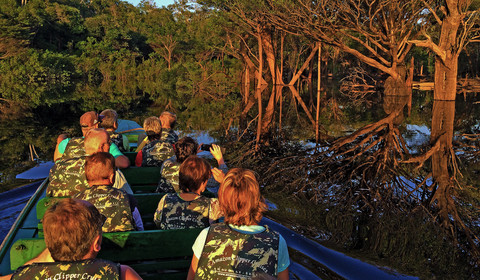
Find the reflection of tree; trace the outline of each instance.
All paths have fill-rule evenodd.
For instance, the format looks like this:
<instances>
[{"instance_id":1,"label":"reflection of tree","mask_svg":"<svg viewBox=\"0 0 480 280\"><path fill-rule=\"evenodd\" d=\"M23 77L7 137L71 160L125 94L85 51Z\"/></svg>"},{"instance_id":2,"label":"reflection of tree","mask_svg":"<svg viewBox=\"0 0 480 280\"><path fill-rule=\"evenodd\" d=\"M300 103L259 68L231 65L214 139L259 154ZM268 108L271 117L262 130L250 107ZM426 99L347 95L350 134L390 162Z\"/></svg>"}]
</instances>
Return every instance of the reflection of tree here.
<instances>
[{"instance_id":1,"label":"reflection of tree","mask_svg":"<svg viewBox=\"0 0 480 280\"><path fill-rule=\"evenodd\" d=\"M298 193L307 193L318 200L326 196L345 205L355 205L365 208L366 212L375 210L379 203L396 203L397 200L393 199L398 192L394 186L406 191L407 187L403 181L399 179L397 168L408 153L407 147L398 127L403 118L403 110L409 99L409 95L397 96L391 96L387 95L384 100L387 116L379 121L361 128L352 134L338 139L320 148L320 151L301 159L295 159L300 164L293 166L289 165L291 158L280 160L271 166L272 178L279 176L285 177L285 174L292 174L292 178L285 180L293 186L297 186Z\"/></svg>"},{"instance_id":2,"label":"reflection of tree","mask_svg":"<svg viewBox=\"0 0 480 280\"><path fill-rule=\"evenodd\" d=\"M465 234L473 249L471 252L478 256L478 249L473 239L480 241L476 235L464 222L470 223L472 218L476 220L475 216L465 212L466 208L462 207L457 207L462 203L458 198L458 192L460 188L457 178L459 172L455 153L452 145L455 111L455 101L443 101L435 100L432 111L431 148L422 155L405 161L409 163L418 163L420 168L431 157L431 175L433 179L433 183L429 188L429 196L425 202L432 206L431 211L437 221L446 229L452 232L454 238L456 238L459 230Z\"/></svg>"},{"instance_id":3,"label":"reflection of tree","mask_svg":"<svg viewBox=\"0 0 480 280\"><path fill-rule=\"evenodd\" d=\"M400 96L385 94L383 108L387 114L385 118L361 128L352 134L337 139L306 155L279 160L270 165L268 180L276 180L280 178L300 196L305 196L319 203L357 209L362 214L402 213L407 216L415 212L426 214L424 222L431 227L435 223L442 226L435 229L444 229L465 253L478 257L478 229L475 225L478 221L478 200L463 191L457 177L459 173L456 156L452 145L455 110L455 101L435 101L432 112L431 142L428 149L419 155L411 157L408 148L398 127L404 117L404 106L410 102L410 95ZM297 165L291 166L293 160Z\"/></svg>"}]
</instances>

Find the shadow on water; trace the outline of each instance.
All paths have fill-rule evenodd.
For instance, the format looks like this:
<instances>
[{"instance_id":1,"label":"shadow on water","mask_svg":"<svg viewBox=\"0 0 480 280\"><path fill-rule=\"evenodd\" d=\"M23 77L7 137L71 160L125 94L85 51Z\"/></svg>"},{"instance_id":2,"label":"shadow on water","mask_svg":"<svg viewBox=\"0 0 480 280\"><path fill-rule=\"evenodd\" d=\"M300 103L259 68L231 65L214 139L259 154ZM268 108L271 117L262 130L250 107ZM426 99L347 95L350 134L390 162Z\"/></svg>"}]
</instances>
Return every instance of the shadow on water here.
<instances>
[{"instance_id":1,"label":"shadow on water","mask_svg":"<svg viewBox=\"0 0 480 280\"><path fill-rule=\"evenodd\" d=\"M41 181L38 182L32 183L6 192L0 193L0 240L4 241L3 240L9 231L11 227L26 204L41 183Z\"/></svg>"},{"instance_id":2,"label":"shadow on water","mask_svg":"<svg viewBox=\"0 0 480 280\"><path fill-rule=\"evenodd\" d=\"M316 274L324 279L339 279L343 278L348 279L417 279L416 277L404 276L393 271L383 270L378 267L363 262L327 248L283 226L268 219L265 219L261 221L272 229L280 233L285 239L290 249L289 251L293 253L291 259L301 261L301 264L311 268ZM303 279L310 279L308 278L300 278Z\"/></svg>"}]
</instances>

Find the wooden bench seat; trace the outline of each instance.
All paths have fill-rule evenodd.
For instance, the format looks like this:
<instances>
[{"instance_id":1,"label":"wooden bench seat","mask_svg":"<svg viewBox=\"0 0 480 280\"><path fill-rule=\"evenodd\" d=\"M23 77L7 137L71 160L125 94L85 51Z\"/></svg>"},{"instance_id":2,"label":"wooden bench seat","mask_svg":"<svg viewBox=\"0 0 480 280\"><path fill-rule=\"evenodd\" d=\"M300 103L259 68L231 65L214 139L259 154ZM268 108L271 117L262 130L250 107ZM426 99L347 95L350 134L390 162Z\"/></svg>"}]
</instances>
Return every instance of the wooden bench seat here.
<instances>
[{"instance_id":1,"label":"wooden bench seat","mask_svg":"<svg viewBox=\"0 0 480 280\"><path fill-rule=\"evenodd\" d=\"M154 230L139 232L131 232L103 233L102 249L97 257L129 265L133 268L145 279L185 279L186 277L193 253L191 248L201 229L187 229L183 230ZM45 247L44 239L39 238L37 239L20 239L13 245L10 251L11 269L14 270L32 258L38 255Z\"/></svg>"},{"instance_id":2,"label":"wooden bench seat","mask_svg":"<svg viewBox=\"0 0 480 280\"><path fill-rule=\"evenodd\" d=\"M157 187L159 181L161 177L160 173L161 169L160 167L131 167L123 170L122 171L133 192L136 193L154 193Z\"/></svg>"}]
</instances>

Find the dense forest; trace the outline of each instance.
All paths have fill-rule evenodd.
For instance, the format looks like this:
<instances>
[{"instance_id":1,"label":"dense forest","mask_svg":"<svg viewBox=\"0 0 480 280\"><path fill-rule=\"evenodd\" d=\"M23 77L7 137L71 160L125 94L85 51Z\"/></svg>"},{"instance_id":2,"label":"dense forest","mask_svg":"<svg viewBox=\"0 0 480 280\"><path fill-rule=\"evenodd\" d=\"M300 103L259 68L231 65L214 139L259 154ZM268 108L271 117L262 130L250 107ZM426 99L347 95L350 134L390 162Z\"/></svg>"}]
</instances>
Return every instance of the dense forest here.
<instances>
[{"instance_id":1,"label":"dense forest","mask_svg":"<svg viewBox=\"0 0 480 280\"><path fill-rule=\"evenodd\" d=\"M414 74L434 77L439 44L435 45L431 40L440 40L440 26L426 10L438 9L439 17L442 6L428 1L409 1L407 5L399 1L364 1L363 7L355 7L360 1L348 0L345 6L304 1L182 1L168 7L157 8L145 0L137 7L122 1L107 0L23 1L7 0L0 3L0 60L0 88L2 103L19 102L30 108L69 103L80 107L84 110L108 106L124 110L145 102L194 115L196 110L210 111L213 122L223 120L215 111L219 105L223 109L238 106L240 100L244 100L243 115L248 113L260 88L266 100L272 95L265 92L268 85L296 86L306 84L305 89L312 91L317 85L312 83L320 68L322 75L331 75L338 79L344 78L356 67L363 69L376 78L405 79L405 69L412 61ZM480 1L455 1L466 18L458 26L457 46L455 55L458 60L458 75L462 77L478 77L480 54L477 45L467 42L478 40L475 22L478 15L467 13L480 7ZM314 115L296 91L294 95L311 122ZM272 113L269 105L263 117L264 127L268 126ZM320 60L314 59L314 54L322 43ZM310 22L305 19L310 14L319 15ZM414 45L432 45L432 50ZM316 6L334 5L322 10ZM384 18L390 20L382 27ZM369 12L375 16L368 20ZM321 15L325 20L317 20Z\"/></svg>"},{"instance_id":2,"label":"dense forest","mask_svg":"<svg viewBox=\"0 0 480 280\"><path fill-rule=\"evenodd\" d=\"M480 0L317 0L179 0L167 7L158 7L146 0L135 6L119 0L1 0L0 5L0 105L2 130L26 116L42 119L64 119L65 114L72 118L88 110L116 109L122 116L140 121L146 112L173 111L179 116L182 129L217 129L235 152L231 157L232 164L260 170L264 184L315 205L304 211L323 220L338 243L348 248L370 249L380 258L388 258L401 269L425 270L425 278L449 276L455 270L463 277L473 277L480 261L478 217L480 201L478 177L460 175L465 161L477 166L480 162L478 125L463 123L465 133L454 139L455 98L460 93L480 92ZM433 81L430 144L414 150L407 146L399 128L406 107L411 108L412 88ZM366 124L349 135L344 136L332 131L344 112L339 104L340 99L355 107L372 107L381 97L385 114L381 120ZM13 142L4 147L4 156L13 161L22 159ZM27 127L21 135L37 147L42 139L52 135L29 137L37 129ZM313 149L291 141L296 138L309 139L317 144ZM291 126L301 127L301 131L289 133ZM6 141L14 132L3 134L1 141ZM40 152L49 153L52 147L42 147ZM460 263L467 264L468 269L460 268ZM416 230L416 236L410 236L410 230ZM429 256L419 260L418 254Z\"/></svg>"}]
</instances>

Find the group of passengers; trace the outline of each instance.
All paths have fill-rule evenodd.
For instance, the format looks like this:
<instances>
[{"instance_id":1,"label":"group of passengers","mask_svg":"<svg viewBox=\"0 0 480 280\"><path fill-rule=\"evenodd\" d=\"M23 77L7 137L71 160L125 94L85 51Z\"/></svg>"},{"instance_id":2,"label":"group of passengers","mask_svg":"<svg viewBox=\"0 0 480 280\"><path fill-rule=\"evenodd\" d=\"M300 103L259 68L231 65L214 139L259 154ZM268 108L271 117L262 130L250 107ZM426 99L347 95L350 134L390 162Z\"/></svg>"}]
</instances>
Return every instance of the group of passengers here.
<instances>
[{"instance_id":1,"label":"group of passengers","mask_svg":"<svg viewBox=\"0 0 480 280\"><path fill-rule=\"evenodd\" d=\"M217 161L219 168L212 168L206 159L196 156L201 148L192 137L179 138L174 130L176 117L174 113L164 112L158 117L148 117L144 122L145 138L139 137L135 166L161 166L161 178L155 192L164 193L154 214L154 222L157 228L164 230L195 228L203 228L192 247L194 253L187 279L288 279L289 258L286 242L280 234L259 224L267 207L261 194L255 174L250 170L235 168L228 171L221 148L213 143L208 150ZM67 273L65 267L68 263L68 273L75 274L87 273L94 279L142 279L131 267L95 258L100 249L103 232L143 230L143 223L131 189L119 168L128 168L131 161L121 152L130 150L128 139L123 134L115 132L118 127L118 115L114 110L108 109L100 113L86 112L80 119L83 137L68 138L63 134L58 137L54 156L55 164L50 173L47 197L67 197L48 209L43 219L45 240L48 250L15 272L12 279L48 279L60 273ZM204 191L213 186L218 186L218 198L214 198L214 193Z\"/></svg>"}]
</instances>

